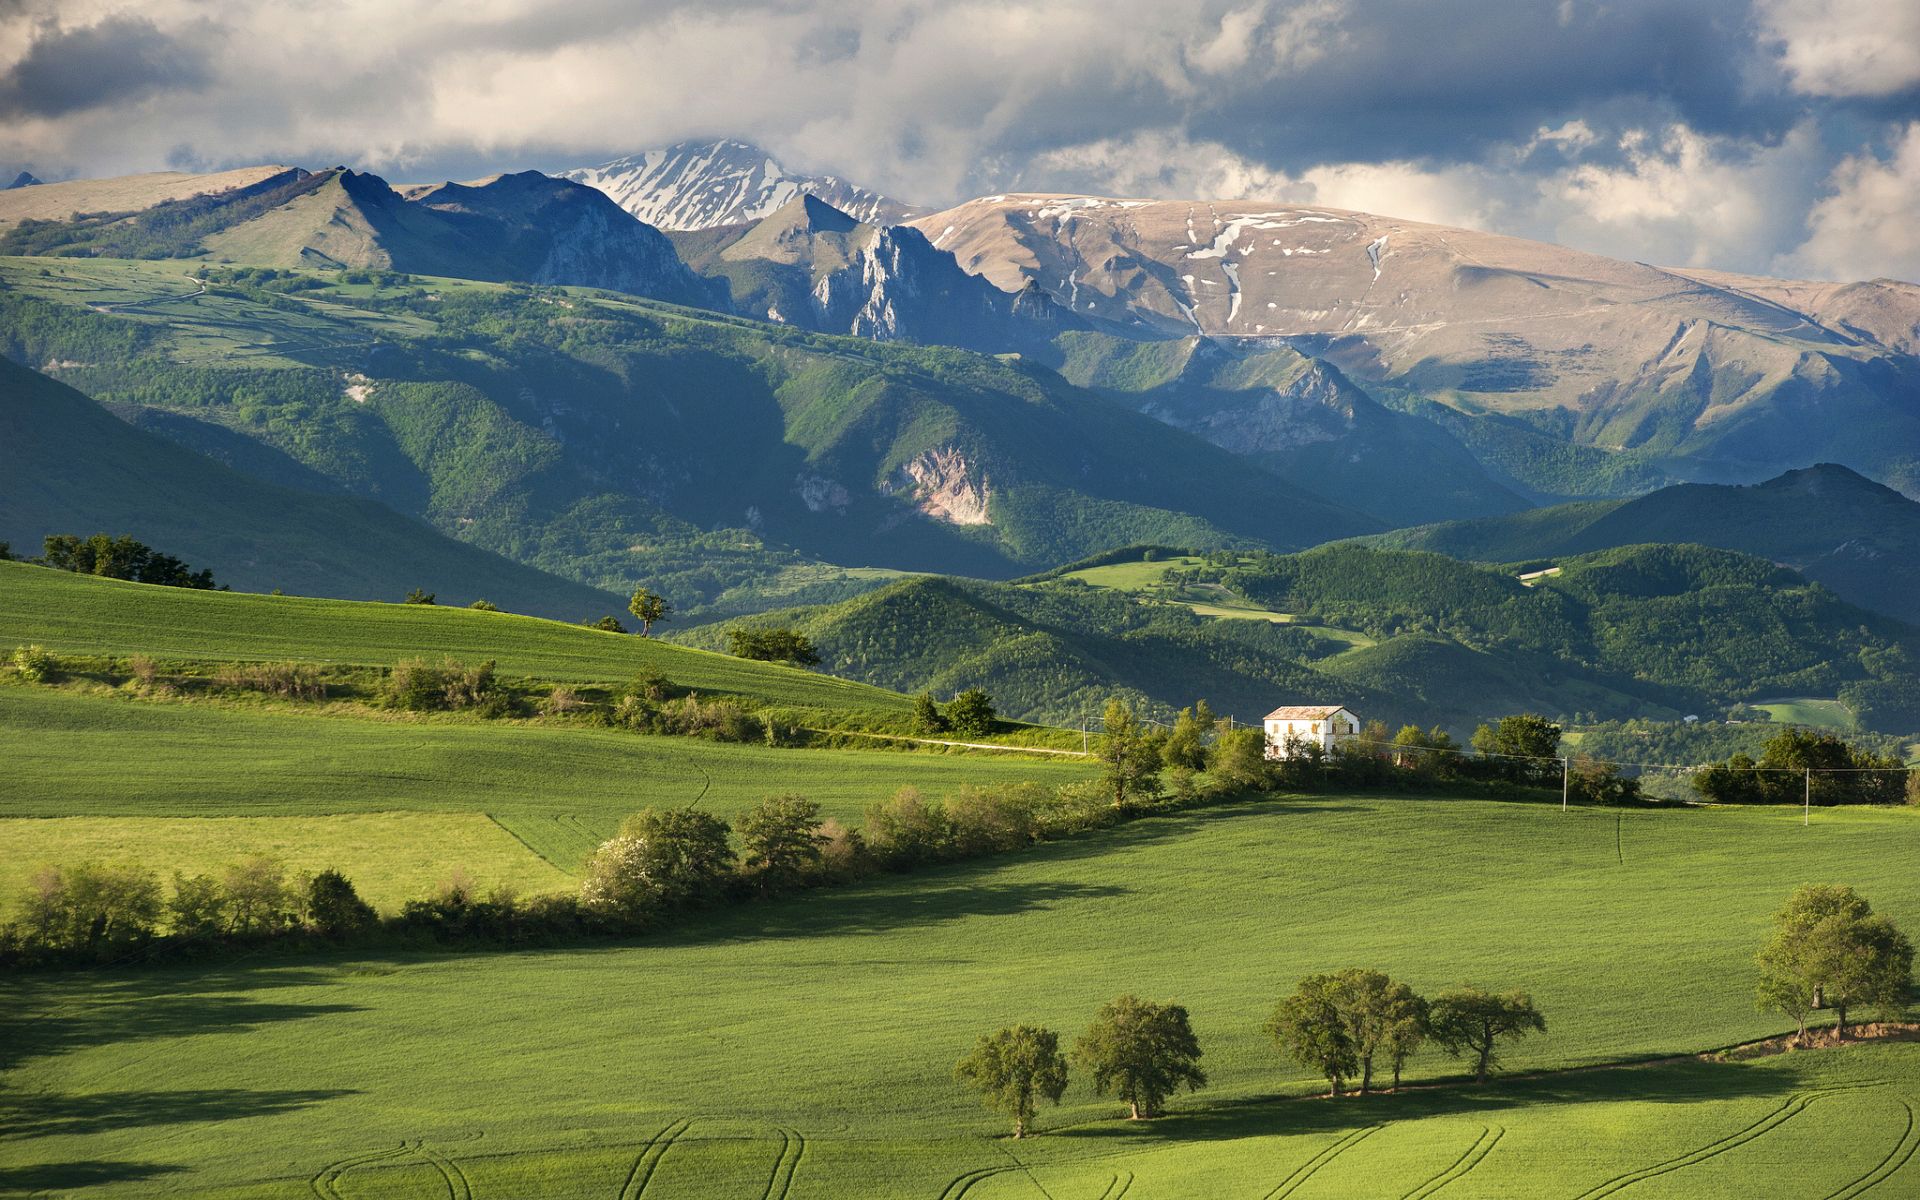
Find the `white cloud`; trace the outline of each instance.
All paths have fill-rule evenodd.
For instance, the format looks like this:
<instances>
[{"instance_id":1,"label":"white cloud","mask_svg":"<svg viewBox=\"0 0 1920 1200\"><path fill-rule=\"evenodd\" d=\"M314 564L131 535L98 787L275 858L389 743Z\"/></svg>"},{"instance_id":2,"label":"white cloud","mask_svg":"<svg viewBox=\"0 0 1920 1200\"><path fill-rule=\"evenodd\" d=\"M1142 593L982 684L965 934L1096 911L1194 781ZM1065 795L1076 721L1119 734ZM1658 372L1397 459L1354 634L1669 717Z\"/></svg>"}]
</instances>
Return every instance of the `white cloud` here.
<instances>
[{"instance_id":1,"label":"white cloud","mask_svg":"<svg viewBox=\"0 0 1920 1200\"><path fill-rule=\"evenodd\" d=\"M1260 5L1231 11L1222 17L1216 34L1203 45L1196 47L1187 54L1188 62L1208 74L1219 74L1237 70L1245 64L1251 55L1257 32L1265 13Z\"/></svg>"},{"instance_id":2,"label":"white cloud","mask_svg":"<svg viewBox=\"0 0 1920 1200\"><path fill-rule=\"evenodd\" d=\"M1781 270L1820 278L1857 279L1888 277L1920 282L1920 212L1915 211L1920 193L1920 120L1907 125L1885 160L1864 152L1841 161L1827 181L1832 193L1815 204L1807 219L1810 236L1796 251L1779 261Z\"/></svg>"},{"instance_id":3,"label":"white cloud","mask_svg":"<svg viewBox=\"0 0 1920 1200\"><path fill-rule=\"evenodd\" d=\"M1874 97L1891 95L1920 85L1920 5L1910 0L1757 0L1757 15L1765 38L1776 50L1781 65L1796 89L1808 95Z\"/></svg>"}]
</instances>

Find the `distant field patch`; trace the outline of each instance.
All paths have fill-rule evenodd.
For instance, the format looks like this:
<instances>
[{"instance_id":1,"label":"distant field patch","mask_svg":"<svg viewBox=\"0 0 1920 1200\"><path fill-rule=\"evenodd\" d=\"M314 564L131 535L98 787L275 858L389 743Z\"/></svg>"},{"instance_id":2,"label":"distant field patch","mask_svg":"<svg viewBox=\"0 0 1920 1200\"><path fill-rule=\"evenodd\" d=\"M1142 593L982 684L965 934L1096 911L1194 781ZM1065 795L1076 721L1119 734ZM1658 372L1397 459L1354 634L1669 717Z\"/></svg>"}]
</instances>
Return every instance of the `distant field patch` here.
<instances>
[{"instance_id":1,"label":"distant field patch","mask_svg":"<svg viewBox=\"0 0 1920 1200\"><path fill-rule=\"evenodd\" d=\"M1801 697L1755 702L1752 706L1768 713L1771 720L1779 723L1803 725L1829 729L1839 732L1851 732L1856 726L1851 713L1839 700Z\"/></svg>"},{"instance_id":2,"label":"distant field patch","mask_svg":"<svg viewBox=\"0 0 1920 1200\"><path fill-rule=\"evenodd\" d=\"M1184 556L1146 562L1136 561L1110 564L1069 572L1063 578L1076 579L1095 587L1128 592L1144 591L1160 584L1164 573L1169 568L1189 568L1201 565L1205 562L1199 557Z\"/></svg>"},{"instance_id":3,"label":"distant field patch","mask_svg":"<svg viewBox=\"0 0 1920 1200\"><path fill-rule=\"evenodd\" d=\"M72 864L90 860L134 862L161 873L214 871L247 855L262 854L283 860L294 873L340 868L366 899L385 910L396 910L405 900L426 895L458 867L482 890L504 884L524 895L567 890L574 882L483 813L374 812L318 816L172 817L152 816L0 818L0 907L9 906L40 864Z\"/></svg>"}]
</instances>

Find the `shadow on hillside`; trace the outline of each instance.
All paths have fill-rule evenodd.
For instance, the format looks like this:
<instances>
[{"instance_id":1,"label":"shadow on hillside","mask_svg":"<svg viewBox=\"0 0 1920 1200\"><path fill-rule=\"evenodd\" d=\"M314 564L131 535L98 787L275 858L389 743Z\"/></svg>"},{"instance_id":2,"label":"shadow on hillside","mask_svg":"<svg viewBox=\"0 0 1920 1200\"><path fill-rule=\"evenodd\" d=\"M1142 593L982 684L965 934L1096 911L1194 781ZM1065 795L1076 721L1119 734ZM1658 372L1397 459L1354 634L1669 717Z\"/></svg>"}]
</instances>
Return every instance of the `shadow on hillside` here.
<instances>
[{"instance_id":1,"label":"shadow on hillside","mask_svg":"<svg viewBox=\"0 0 1920 1200\"><path fill-rule=\"evenodd\" d=\"M73 1189L148 1180L181 1172L185 1169L176 1165L104 1160L87 1160L72 1162L39 1164L19 1167L0 1168L0 1194L32 1194L55 1189Z\"/></svg>"},{"instance_id":2,"label":"shadow on hillside","mask_svg":"<svg viewBox=\"0 0 1920 1200\"><path fill-rule=\"evenodd\" d=\"M958 879L944 871L932 880L916 874L914 886L814 892L741 906L662 936L652 943L672 945L885 933L981 917L1010 916L1045 910L1070 901L1108 899L1128 894L1121 886L1053 882L1013 883L982 880L976 875Z\"/></svg>"},{"instance_id":3,"label":"shadow on hillside","mask_svg":"<svg viewBox=\"0 0 1920 1200\"><path fill-rule=\"evenodd\" d=\"M1444 1116L1493 1116L1504 1111L1554 1104L1633 1102L1679 1105L1774 1097L1784 1100L1801 1086L1798 1072L1743 1064L1690 1061L1653 1066L1574 1070L1525 1079L1496 1080L1483 1087L1464 1081L1436 1086L1417 1086L1401 1093L1338 1097L1266 1097L1226 1102L1195 1109L1179 1107L1153 1122L1112 1121L1064 1129L1049 1135L1098 1142L1105 1140L1168 1141L1225 1140L1285 1134L1344 1134L1375 1124Z\"/></svg>"},{"instance_id":4,"label":"shadow on hillside","mask_svg":"<svg viewBox=\"0 0 1920 1200\"><path fill-rule=\"evenodd\" d=\"M33 1138L54 1135L83 1135L141 1126L163 1126L277 1115L354 1093L351 1089L301 1090L185 1089L181 1090L95 1092L83 1094L37 1093L22 1094L0 1102L0 1129L4 1138Z\"/></svg>"}]
</instances>

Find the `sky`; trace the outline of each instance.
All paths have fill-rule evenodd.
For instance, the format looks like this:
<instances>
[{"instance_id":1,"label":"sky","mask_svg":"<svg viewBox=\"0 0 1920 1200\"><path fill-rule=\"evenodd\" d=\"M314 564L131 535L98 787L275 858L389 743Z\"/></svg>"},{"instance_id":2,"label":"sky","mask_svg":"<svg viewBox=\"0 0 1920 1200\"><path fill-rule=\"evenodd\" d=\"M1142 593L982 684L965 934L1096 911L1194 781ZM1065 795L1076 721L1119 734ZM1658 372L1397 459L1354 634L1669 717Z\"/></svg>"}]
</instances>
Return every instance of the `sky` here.
<instances>
[{"instance_id":1,"label":"sky","mask_svg":"<svg viewBox=\"0 0 1920 1200\"><path fill-rule=\"evenodd\" d=\"M698 5L625 0L252 0L0 0L0 167L53 179L279 162L310 167L349 164L403 183L585 165L690 138L733 136L761 144L788 167L835 173L913 203L936 205L1008 190L1314 203L1534 237L1635 260L1809 278L1920 277L1920 0L1052 0L1028 4L966 0L728 0Z\"/></svg>"}]
</instances>

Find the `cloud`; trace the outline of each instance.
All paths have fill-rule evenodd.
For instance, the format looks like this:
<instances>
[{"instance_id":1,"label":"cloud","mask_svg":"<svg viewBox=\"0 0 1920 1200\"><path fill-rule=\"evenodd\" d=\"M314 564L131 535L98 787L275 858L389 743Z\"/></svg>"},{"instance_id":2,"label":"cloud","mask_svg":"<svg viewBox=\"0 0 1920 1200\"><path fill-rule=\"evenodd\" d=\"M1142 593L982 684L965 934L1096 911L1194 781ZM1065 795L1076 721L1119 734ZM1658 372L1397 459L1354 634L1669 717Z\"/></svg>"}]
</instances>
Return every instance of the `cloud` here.
<instances>
[{"instance_id":1,"label":"cloud","mask_svg":"<svg viewBox=\"0 0 1920 1200\"><path fill-rule=\"evenodd\" d=\"M1056 0L1041 6L990 0L739 0L700 7L677 0L329 0L138 0L0 0L0 164L32 165L43 177L150 170L162 164L349 163L409 182L529 166L558 170L692 137L740 136L760 143L792 167L834 172L915 202L938 204L1016 186L1201 196L1276 196L1568 239L1615 254L1759 269L1804 243L1821 183L1876 130L1920 118L1904 55L1919 45L1911 13L1888 18L1865 74L1850 83L1846 63L1872 31L1840 0L1342 0Z\"/></svg>"},{"instance_id":2,"label":"cloud","mask_svg":"<svg viewBox=\"0 0 1920 1200\"><path fill-rule=\"evenodd\" d=\"M208 80L207 52L184 38L164 33L150 20L117 14L92 25L64 29L49 22L37 26L24 52L0 77L0 116L53 117L135 101L165 90L198 87Z\"/></svg>"},{"instance_id":3,"label":"cloud","mask_svg":"<svg viewBox=\"0 0 1920 1200\"><path fill-rule=\"evenodd\" d=\"M1920 6L1900 0L1760 0L1757 16L1794 88L1809 95L1843 97L1885 97L1920 88Z\"/></svg>"},{"instance_id":4,"label":"cloud","mask_svg":"<svg viewBox=\"0 0 1920 1200\"><path fill-rule=\"evenodd\" d=\"M1911 281L1920 280L1920 222L1916 221L1915 198L1920 196L1920 122L1909 123L1885 159L1866 151L1843 159L1827 180L1829 193L1814 205L1807 219L1808 239L1776 265L1785 272L1835 279L1897 278Z\"/></svg>"}]
</instances>

